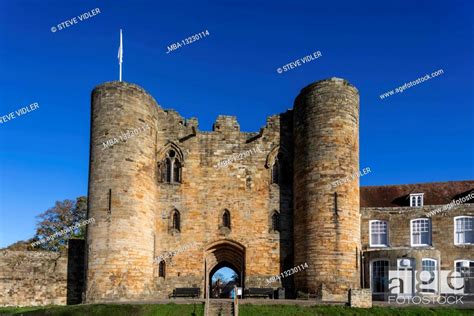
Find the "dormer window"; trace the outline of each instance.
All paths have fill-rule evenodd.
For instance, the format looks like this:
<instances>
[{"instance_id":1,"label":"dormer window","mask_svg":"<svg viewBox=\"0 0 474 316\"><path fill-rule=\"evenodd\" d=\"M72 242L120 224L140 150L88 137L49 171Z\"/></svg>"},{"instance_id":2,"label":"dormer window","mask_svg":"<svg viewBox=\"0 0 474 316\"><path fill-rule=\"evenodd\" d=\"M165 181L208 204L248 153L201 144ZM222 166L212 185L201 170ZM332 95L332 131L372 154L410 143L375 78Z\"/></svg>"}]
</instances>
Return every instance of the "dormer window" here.
<instances>
[{"instance_id":1,"label":"dormer window","mask_svg":"<svg viewBox=\"0 0 474 316\"><path fill-rule=\"evenodd\" d=\"M416 193L414 194L410 194L410 207L421 207L424 205L423 200L423 193Z\"/></svg>"}]
</instances>

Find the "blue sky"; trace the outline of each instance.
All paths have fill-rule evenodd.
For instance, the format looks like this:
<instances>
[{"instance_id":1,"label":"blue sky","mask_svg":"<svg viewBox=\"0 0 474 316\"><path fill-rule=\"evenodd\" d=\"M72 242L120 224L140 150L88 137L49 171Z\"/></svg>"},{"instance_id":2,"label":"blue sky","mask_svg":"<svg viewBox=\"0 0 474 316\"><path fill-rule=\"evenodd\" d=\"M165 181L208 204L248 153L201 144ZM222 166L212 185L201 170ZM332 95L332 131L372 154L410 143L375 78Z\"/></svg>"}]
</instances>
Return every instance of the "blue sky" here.
<instances>
[{"instance_id":1,"label":"blue sky","mask_svg":"<svg viewBox=\"0 0 474 316\"><path fill-rule=\"evenodd\" d=\"M87 194L90 111L90 93L95 85L118 78L117 54L119 29L123 28L124 40L123 80L141 85L165 108L174 108L185 117L198 116L201 130L209 130L219 114L236 115L243 131L258 131L268 116L291 108L300 89L314 81L335 76L347 79L359 89L361 98L360 146L361 168L370 167L372 172L361 178L361 185L376 185L474 179L474 120L473 1L465 1L282 1L31 1L0 1L0 117L37 101L41 108L0 125L0 247L33 236L37 215L54 205L55 201ZM383 100L378 95L442 68L445 74ZM51 32L51 27L98 7L102 13L57 32ZM277 68L319 50L323 57L278 75ZM166 54L167 46L207 29L210 36Z\"/></svg>"},{"instance_id":2,"label":"blue sky","mask_svg":"<svg viewBox=\"0 0 474 316\"><path fill-rule=\"evenodd\" d=\"M220 281L229 281L232 276L236 274L236 272L232 269L227 267L223 267L216 271L212 277L212 281L216 281L220 276L217 275L218 273L222 275L223 276L223 280Z\"/></svg>"}]
</instances>

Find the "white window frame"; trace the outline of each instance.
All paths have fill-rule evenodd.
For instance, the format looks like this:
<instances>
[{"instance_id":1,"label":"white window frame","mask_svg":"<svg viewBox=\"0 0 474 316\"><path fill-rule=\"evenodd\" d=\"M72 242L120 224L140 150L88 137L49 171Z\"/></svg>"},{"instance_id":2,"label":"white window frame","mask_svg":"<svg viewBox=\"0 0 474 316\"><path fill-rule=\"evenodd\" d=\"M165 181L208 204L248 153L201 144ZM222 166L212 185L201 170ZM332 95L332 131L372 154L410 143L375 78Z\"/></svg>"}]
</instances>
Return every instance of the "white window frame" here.
<instances>
[{"instance_id":1,"label":"white window frame","mask_svg":"<svg viewBox=\"0 0 474 316\"><path fill-rule=\"evenodd\" d=\"M432 244L432 228L431 219L427 218L415 218L417 219L412 219L410 222L410 236L411 246L414 247L431 246ZM420 220L428 221L429 227L429 242L426 244L415 244L413 240L413 224L415 221L419 221Z\"/></svg>"},{"instance_id":2,"label":"white window frame","mask_svg":"<svg viewBox=\"0 0 474 316\"><path fill-rule=\"evenodd\" d=\"M424 205L424 193L412 193L414 194L410 194L410 207L423 207ZM418 200L420 197L420 203L418 206Z\"/></svg>"},{"instance_id":3,"label":"white window frame","mask_svg":"<svg viewBox=\"0 0 474 316\"><path fill-rule=\"evenodd\" d=\"M467 262L469 267L472 262L474 265L474 260L466 259L458 259L460 260L455 260L454 263L454 271L458 272L457 271L456 269L457 263Z\"/></svg>"},{"instance_id":4,"label":"white window frame","mask_svg":"<svg viewBox=\"0 0 474 316\"><path fill-rule=\"evenodd\" d=\"M437 259L429 258L422 258L421 263L422 261L422 271L426 271L424 270L423 269L423 261L433 261L435 264L435 270L436 270L438 266L437 263Z\"/></svg>"},{"instance_id":5,"label":"white window frame","mask_svg":"<svg viewBox=\"0 0 474 316\"><path fill-rule=\"evenodd\" d=\"M463 216L458 216L454 217L454 245L473 245L474 243L470 243L466 242L462 243L457 242L457 233L456 228L457 226L456 221L459 219L465 218L469 218L473 220L474 222L474 216L461 215Z\"/></svg>"},{"instance_id":6,"label":"white window frame","mask_svg":"<svg viewBox=\"0 0 474 316\"><path fill-rule=\"evenodd\" d=\"M387 258L378 258L370 260L369 271L369 275L370 289L371 289L373 294L388 294L385 292L375 292L373 288L373 263L377 261L383 261L387 262L387 277L389 277L390 273L390 260ZM390 284L389 280L387 280L387 285L389 291L390 288Z\"/></svg>"},{"instance_id":7,"label":"white window frame","mask_svg":"<svg viewBox=\"0 0 474 316\"><path fill-rule=\"evenodd\" d=\"M384 220L370 220L369 223L369 243L370 247L389 247L389 225L388 221ZM372 223L374 222L384 222L386 225L387 231L386 236L387 234L387 244L374 244L372 241Z\"/></svg>"},{"instance_id":8,"label":"white window frame","mask_svg":"<svg viewBox=\"0 0 474 316\"><path fill-rule=\"evenodd\" d=\"M434 262L434 272L437 273L438 271L438 261L437 259L429 258L422 258L421 263L421 272L426 270L423 270L423 264L425 261L429 261ZM431 294L435 295L438 291L439 287L439 281L438 279L438 284L436 284L436 288L434 293L429 291L424 291L422 290L423 295L427 295Z\"/></svg>"},{"instance_id":9,"label":"white window frame","mask_svg":"<svg viewBox=\"0 0 474 316\"><path fill-rule=\"evenodd\" d=\"M454 263L454 271L456 268L457 263L464 262L468 262L469 265L472 261L474 264L474 260L466 259L457 259L459 260L455 260Z\"/></svg>"}]
</instances>

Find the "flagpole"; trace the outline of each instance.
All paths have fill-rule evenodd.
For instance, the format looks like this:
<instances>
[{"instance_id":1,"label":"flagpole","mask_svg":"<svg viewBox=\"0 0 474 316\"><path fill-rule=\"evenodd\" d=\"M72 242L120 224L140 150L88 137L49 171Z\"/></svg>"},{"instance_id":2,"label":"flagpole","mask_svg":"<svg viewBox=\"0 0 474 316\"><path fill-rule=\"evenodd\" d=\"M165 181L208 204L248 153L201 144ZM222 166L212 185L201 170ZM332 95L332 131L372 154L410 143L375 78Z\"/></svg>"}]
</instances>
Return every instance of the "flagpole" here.
<instances>
[{"instance_id":1,"label":"flagpole","mask_svg":"<svg viewBox=\"0 0 474 316\"><path fill-rule=\"evenodd\" d=\"M122 82L122 68L123 50L122 32L122 29L120 29L120 45L118 54L119 64L119 81Z\"/></svg>"}]
</instances>

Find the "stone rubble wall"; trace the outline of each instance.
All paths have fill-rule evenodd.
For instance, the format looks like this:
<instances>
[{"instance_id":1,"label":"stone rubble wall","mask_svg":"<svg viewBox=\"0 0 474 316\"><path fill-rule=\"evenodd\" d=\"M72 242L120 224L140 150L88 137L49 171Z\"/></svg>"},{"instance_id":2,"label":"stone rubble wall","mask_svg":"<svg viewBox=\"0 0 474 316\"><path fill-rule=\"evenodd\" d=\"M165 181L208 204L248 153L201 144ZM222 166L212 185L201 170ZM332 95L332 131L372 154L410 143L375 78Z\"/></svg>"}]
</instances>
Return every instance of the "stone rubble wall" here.
<instances>
[{"instance_id":1,"label":"stone rubble wall","mask_svg":"<svg viewBox=\"0 0 474 316\"><path fill-rule=\"evenodd\" d=\"M351 289L349 292L349 303L351 307L360 308L371 308L372 306L372 293L370 289Z\"/></svg>"},{"instance_id":2,"label":"stone rubble wall","mask_svg":"<svg viewBox=\"0 0 474 316\"><path fill-rule=\"evenodd\" d=\"M65 305L67 298L67 256L63 253L59 253L43 251L20 251L0 250L0 306L24 306L59 305Z\"/></svg>"}]
</instances>

